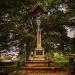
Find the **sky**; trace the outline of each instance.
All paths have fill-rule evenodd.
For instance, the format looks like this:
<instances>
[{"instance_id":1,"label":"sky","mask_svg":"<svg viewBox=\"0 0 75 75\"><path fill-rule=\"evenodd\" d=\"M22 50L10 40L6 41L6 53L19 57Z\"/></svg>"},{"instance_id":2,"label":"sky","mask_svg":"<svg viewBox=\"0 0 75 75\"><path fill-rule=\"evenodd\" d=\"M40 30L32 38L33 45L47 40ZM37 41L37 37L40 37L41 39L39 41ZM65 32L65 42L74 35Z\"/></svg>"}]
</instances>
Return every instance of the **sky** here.
<instances>
[{"instance_id":1,"label":"sky","mask_svg":"<svg viewBox=\"0 0 75 75\"><path fill-rule=\"evenodd\" d=\"M67 31L67 36L71 38L74 38L75 34L75 30L71 31L69 28Z\"/></svg>"},{"instance_id":2,"label":"sky","mask_svg":"<svg viewBox=\"0 0 75 75\"><path fill-rule=\"evenodd\" d=\"M67 36L71 38L74 38L75 36L75 28L72 29L71 27L65 27L66 30L67 28ZM64 4L63 5L61 4L58 9L59 10L64 12L65 14L67 11L68 6ZM75 16L69 19L70 20L75 19Z\"/></svg>"},{"instance_id":3,"label":"sky","mask_svg":"<svg viewBox=\"0 0 75 75\"><path fill-rule=\"evenodd\" d=\"M67 28L67 35L68 37L73 38L75 37L75 28L73 28L73 29L69 27L65 27L66 30Z\"/></svg>"}]
</instances>

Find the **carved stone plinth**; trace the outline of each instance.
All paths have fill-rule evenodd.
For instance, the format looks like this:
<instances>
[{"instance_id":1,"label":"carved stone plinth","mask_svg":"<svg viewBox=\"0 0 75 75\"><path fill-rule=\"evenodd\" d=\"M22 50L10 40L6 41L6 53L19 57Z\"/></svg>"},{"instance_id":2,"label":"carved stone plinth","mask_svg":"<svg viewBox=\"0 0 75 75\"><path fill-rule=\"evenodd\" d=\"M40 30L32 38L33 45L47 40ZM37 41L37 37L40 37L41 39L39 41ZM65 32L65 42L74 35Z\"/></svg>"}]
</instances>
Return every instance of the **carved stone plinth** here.
<instances>
[{"instance_id":1,"label":"carved stone plinth","mask_svg":"<svg viewBox=\"0 0 75 75\"><path fill-rule=\"evenodd\" d=\"M39 47L37 48L35 48L33 60L39 60L37 61L44 60L45 60L44 49L45 48Z\"/></svg>"},{"instance_id":2,"label":"carved stone plinth","mask_svg":"<svg viewBox=\"0 0 75 75\"><path fill-rule=\"evenodd\" d=\"M39 61L42 60L40 61L45 60L45 57L43 56L36 56L32 58L34 59L33 60Z\"/></svg>"}]
</instances>

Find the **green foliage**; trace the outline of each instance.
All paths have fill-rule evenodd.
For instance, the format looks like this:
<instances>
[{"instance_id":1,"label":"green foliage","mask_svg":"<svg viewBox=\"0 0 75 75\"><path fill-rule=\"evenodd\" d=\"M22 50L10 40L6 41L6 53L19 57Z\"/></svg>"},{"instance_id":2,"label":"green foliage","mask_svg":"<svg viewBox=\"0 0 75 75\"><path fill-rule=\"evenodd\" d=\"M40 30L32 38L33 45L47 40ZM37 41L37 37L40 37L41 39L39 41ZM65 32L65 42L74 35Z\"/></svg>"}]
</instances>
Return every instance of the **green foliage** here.
<instances>
[{"instance_id":1,"label":"green foliage","mask_svg":"<svg viewBox=\"0 0 75 75\"><path fill-rule=\"evenodd\" d=\"M20 56L19 59L16 63L16 70L19 70L20 66L26 61L26 56L22 55L24 56Z\"/></svg>"},{"instance_id":2,"label":"green foliage","mask_svg":"<svg viewBox=\"0 0 75 75\"><path fill-rule=\"evenodd\" d=\"M0 0L0 50L7 49L12 45L17 46L15 47L20 49L18 50L23 50L24 48L27 54L27 59L28 57L28 56L31 50L34 50L36 38L35 39L36 33L36 29L37 27L35 18L31 13L32 4L33 6L36 2L36 0ZM44 16L41 16L41 21L42 37L42 44L46 51L47 52L51 50L53 50L57 49L57 51L60 50L64 53L71 52L71 51L74 52L75 46L74 48L74 44L75 40L73 39L69 39L71 38L67 37L67 33L65 27L66 26L73 26L73 29L75 24L74 20L69 21L70 18L74 16L75 16L75 10L71 8L73 7L74 9L75 5L74 7L74 1L70 0L43 0L42 3L45 8L47 8L49 14ZM67 11L65 12L64 12L60 10L59 9L60 5L64 5ZM12 34L12 38L10 38L10 34ZM14 41L18 41L16 42L14 44ZM23 45L27 44L26 45L26 46Z\"/></svg>"},{"instance_id":3,"label":"green foliage","mask_svg":"<svg viewBox=\"0 0 75 75\"><path fill-rule=\"evenodd\" d=\"M48 52L46 55L46 57L47 59L56 63L60 66L60 70L62 71L66 69L64 68L67 68L69 63L69 58L68 60L67 55L65 55L61 52Z\"/></svg>"}]
</instances>

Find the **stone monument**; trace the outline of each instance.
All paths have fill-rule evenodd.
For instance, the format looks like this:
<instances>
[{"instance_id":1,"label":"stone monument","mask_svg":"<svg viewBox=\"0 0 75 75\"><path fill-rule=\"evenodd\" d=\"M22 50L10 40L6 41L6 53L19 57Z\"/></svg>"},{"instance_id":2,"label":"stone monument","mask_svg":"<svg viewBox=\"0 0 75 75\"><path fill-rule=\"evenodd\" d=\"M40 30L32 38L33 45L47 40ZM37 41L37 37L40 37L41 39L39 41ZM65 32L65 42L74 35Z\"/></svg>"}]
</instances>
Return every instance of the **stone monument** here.
<instances>
[{"instance_id":1,"label":"stone monument","mask_svg":"<svg viewBox=\"0 0 75 75\"><path fill-rule=\"evenodd\" d=\"M41 42L41 32L40 25L41 21L40 23L40 17L37 17L37 21L36 19L38 27L37 28L37 41L36 39L37 44L36 42L36 47L34 51L34 55L33 60L45 60L44 48L42 47Z\"/></svg>"},{"instance_id":2,"label":"stone monument","mask_svg":"<svg viewBox=\"0 0 75 75\"><path fill-rule=\"evenodd\" d=\"M45 59L44 48L43 49L41 42L42 41L41 37L42 39L41 35L41 31L40 27L41 21L40 23L40 18L42 15L47 13L47 11L42 7L40 2L38 2L33 6L32 10L32 14L36 17L37 27L36 41L36 49L35 47L34 52L31 53L33 54L31 58L31 55L28 61L24 61L26 62L21 66L20 70L22 70L20 71L25 73L22 75L27 75L25 74L30 75L50 75L50 71L55 71L59 69L59 68L53 61L49 61ZM21 75L23 74L18 74Z\"/></svg>"},{"instance_id":3,"label":"stone monument","mask_svg":"<svg viewBox=\"0 0 75 75\"><path fill-rule=\"evenodd\" d=\"M42 7L40 2L38 2L33 6L32 10L32 14L35 16L36 16L37 30L36 38L37 36L36 41L36 47L33 53L34 54L32 58L32 59L29 60L36 60L40 61L41 60L45 60L44 48L42 47L41 40L42 42L41 37L41 31L40 27L41 21L40 20L40 16L42 16L42 15L47 13L47 11Z\"/></svg>"}]
</instances>

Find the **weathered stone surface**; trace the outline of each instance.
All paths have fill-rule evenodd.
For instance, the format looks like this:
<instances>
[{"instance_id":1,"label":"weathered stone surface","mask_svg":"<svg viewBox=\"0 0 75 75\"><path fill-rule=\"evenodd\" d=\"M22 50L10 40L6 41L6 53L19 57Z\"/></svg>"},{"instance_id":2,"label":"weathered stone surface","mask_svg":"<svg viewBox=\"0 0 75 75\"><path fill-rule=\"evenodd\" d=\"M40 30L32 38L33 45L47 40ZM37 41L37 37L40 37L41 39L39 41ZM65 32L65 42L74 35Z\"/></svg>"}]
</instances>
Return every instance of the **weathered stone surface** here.
<instances>
[{"instance_id":1,"label":"weathered stone surface","mask_svg":"<svg viewBox=\"0 0 75 75\"><path fill-rule=\"evenodd\" d=\"M24 74L22 75L26 75L27 72L27 75L50 75L51 72L55 72L59 71L59 66L51 61L44 60L46 61L26 61L24 65L23 63L23 67L22 65L20 69L22 73L23 70ZM19 74L21 75L21 73Z\"/></svg>"},{"instance_id":2,"label":"weathered stone surface","mask_svg":"<svg viewBox=\"0 0 75 75\"><path fill-rule=\"evenodd\" d=\"M19 72L19 75L68 75L68 73L64 71L65 72L54 72L48 71L42 72L38 71L34 72L36 71L31 72L27 72L23 70Z\"/></svg>"}]
</instances>

